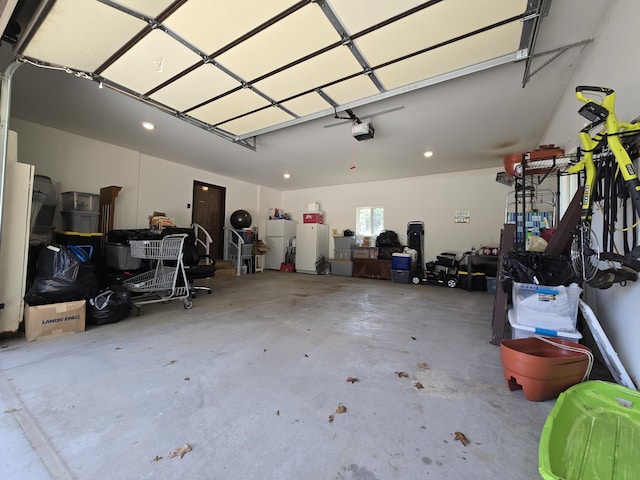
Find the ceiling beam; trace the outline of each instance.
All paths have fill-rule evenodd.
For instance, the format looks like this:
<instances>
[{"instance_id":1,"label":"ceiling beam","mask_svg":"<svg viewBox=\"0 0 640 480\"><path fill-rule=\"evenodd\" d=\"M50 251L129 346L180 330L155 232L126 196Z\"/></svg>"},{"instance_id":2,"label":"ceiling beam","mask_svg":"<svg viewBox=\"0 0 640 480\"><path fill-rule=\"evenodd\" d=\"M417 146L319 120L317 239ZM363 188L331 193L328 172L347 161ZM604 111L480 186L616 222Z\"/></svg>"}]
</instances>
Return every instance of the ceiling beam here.
<instances>
[{"instance_id":1,"label":"ceiling beam","mask_svg":"<svg viewBox=\"0 0 640 480\"><path fill-rule=\"evenodd\" d=\"M525 71L523 75L522 87L523 89L530 78L529 73L531 66L532 55L534 51L541 23L542 17L547 15L551 4L551 0L529 0L527 13L524 19L523 33L523 37L522 41L528 41L526 52ZM526 32L530 35L528 39L524 38ZM535 6L534 12L530 10ZM534 5L537 1L537 6Z\"/></svg>"},{"instance_id":2,"label":"ceiling beam","mask_svg":"<svg viewBox=\"0 0 640 480\"><path fill-rule=\"evenodd\" d=\"M17 4L18 0L0 0L0 33L4 32L9 22Z\"/></svg>"},{"instance_id":3,"label":"ceiling beam","mask_svg":"<svg viewBox=\"0 0 640 480\"><path fill-rule=\"evenodd\" d=\"M474 65L440 75L421 81L356 101L345 104L333 109L326 110L300 118L238 136L241 139L257 136L308 121L317 119L343 111L361 106L423 88L494 67L519 60L518 51L510 54Z\"/></svg>"}]
</instances>

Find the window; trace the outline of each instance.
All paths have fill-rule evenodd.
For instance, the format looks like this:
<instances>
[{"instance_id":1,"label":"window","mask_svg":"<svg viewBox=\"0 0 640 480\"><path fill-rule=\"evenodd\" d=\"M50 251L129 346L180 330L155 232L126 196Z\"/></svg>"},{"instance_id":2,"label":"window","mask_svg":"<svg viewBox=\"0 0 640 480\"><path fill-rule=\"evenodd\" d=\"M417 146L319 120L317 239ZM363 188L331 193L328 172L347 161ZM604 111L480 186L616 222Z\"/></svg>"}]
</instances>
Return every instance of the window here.
<instances>
[{"instance_id":1,"label":"window","mask_svg":"<svg viewBox=\"0 0 640 480\"><path fill-rule=\"evenodd\" d=\"M369 236L377 236L380 232L384 230L384 207L358 207L356 214L357 215L356 222L356 235Z\"/></svg>"}]
</instances>

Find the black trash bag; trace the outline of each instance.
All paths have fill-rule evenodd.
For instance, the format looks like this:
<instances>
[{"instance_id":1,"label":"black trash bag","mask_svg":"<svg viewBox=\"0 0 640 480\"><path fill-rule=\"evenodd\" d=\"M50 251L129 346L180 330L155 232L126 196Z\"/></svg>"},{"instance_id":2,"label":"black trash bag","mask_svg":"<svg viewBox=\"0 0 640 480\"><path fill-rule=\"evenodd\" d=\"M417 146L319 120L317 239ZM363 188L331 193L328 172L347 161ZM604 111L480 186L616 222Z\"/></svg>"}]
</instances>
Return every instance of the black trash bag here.
<instances>
[{"instance_id":1,"label":"black trash bag","mask_svg":"<svg viewBox=\"0 0 640 480\"><path fill-rule=\"evenodd\" d=\"M505 256L503 261L502 282L502 286L505 292L511 292L513 282L524 283L533 283L550 286L558 286L562 285L567 286L575 282L577 278L573 269L570 257L565 255L551 255L538 252L511 252Z\"/></svg>"},{"instance_id":2,"label":"black trash bag","mask_svg":"<svg viewBox=\"0 0 640 480\"><path fill-rule=\"evenodd\" d=\"M96 295L99 291L99 281L93 263L88 261L80 263L77 279L76 281L79 295L84 299L88 299Z\"/></svg>"},{"instance_id":3,"label":"black trash bag","mask_svg":"<svg viewBox=\"0 0 640 480\"><path fill-rule=\"evenodd\" d=\"M97 280L93 266L89 261L92 251L85 251L74 246L64 246L52 244L40 250L36 265L36 273L35 278L23 300L31 306L59 303L86 299L97 291Z\"/></svg>"},{"instance_id":4,"label":"black trash bag","mask_svg":"<svg viewBox=\"0 0 640 480\"><path fill-rule=\"evenodd\" d=\"M329 274L330 272L330 264L327 260L324 255L320 255L318 259L315 264L317 274Z\"/></svg>"},{"instance_id":5,"label":"black trash bag","mask_svg":"<svg viewBox=\"0 0 640 480\"><path fill-rule=\"evenodd\" d=\"M399 246L379 246L378 249L378 254L377 259L392 259L393 253L403 253L405 247Z\"/></svg>"},{"instance_id":6,"label":"black trash bag","mask_svg":"<svg viewBox=\"0 0 640 480\"><path fill-rule=\"evenodd\" d=\"M388 230L384 230L377 236L376 241L376 247L400 247L401 245L399 238L396 232Z\"/></svg>"},{"instance_id":7,"label":"black trash bag","mask_svg":"<svg viewBox=\"0 0 640 480\"><path fill-rule=\"evenodd\" d=\"M125 318L130 314L132 307L131 294L124 286L118 285L114 285L88 300L86 310L86 320L88 324L97 325L101 325L115 323Z\"/></svg>"}]
</instances>

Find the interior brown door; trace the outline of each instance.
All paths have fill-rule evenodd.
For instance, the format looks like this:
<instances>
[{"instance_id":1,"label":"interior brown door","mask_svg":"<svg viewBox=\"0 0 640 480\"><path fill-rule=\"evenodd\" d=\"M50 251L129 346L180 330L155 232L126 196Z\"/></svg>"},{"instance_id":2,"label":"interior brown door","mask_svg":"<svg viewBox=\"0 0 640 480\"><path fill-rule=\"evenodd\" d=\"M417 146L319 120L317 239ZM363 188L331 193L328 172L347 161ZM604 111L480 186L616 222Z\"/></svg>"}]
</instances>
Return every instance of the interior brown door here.
<instances>
[{"instance_id":1,"label":"interior brown door","mask_svg":"<svg viewBox=\"0 0 640 480\"><path fill-rule=\"evenodd\" d=\"M194 181L193 194L192 223L197 223L204 227L213 239L213 244L211 247L211 254L217 259L223 259L224 224L226 189L227 188L197 181Z\"/></svg>"}]
</instances>

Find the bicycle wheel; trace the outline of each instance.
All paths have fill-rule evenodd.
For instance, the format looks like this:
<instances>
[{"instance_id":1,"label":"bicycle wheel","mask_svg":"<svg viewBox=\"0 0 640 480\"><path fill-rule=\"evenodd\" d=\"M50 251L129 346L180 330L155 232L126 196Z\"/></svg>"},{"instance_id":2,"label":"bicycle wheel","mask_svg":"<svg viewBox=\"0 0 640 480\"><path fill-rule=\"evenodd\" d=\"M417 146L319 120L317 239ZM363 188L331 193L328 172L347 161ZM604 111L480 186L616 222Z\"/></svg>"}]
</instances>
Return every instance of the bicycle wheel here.
<instances>
[{"instance_id":1,"label":"bicycle wheel","mask_svg":"<svg viewBox=\"0 0 640 480\"><path fill-rule=\"evenodd\" d=\"M582 224L574 236L571 247L571 254L572 266L575 273L579 277L585 282L587 282L594 278L598 271L599 259L599 246L596 238L589 225Z\"/></svg>"}]
</instances>

